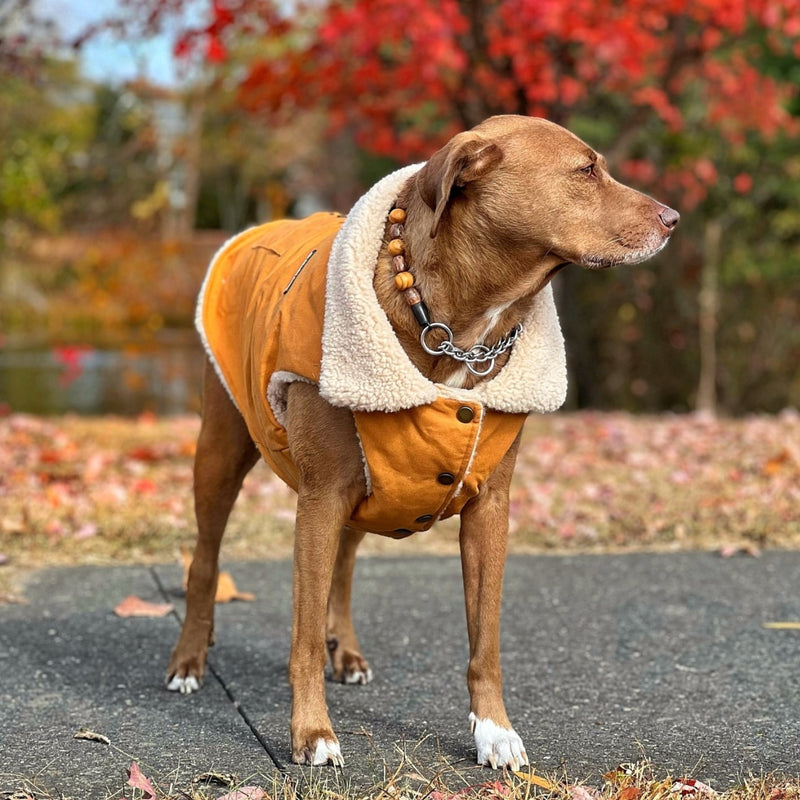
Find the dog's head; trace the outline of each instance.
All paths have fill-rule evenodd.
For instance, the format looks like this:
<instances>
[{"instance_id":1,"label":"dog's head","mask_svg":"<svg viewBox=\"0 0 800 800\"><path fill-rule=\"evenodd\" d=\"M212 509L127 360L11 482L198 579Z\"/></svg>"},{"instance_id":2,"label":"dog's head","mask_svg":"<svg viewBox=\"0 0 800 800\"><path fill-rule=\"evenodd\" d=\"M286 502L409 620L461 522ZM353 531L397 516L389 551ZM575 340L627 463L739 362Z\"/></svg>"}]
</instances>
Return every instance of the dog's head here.
<instances>
[{"instance_id":1,"label":"dog's head","mask_svg":"<svg viewBox=\"0 0 800 800\"><path fill-rule=\"evenodd\" d=\"M509 115L492 117L471 130L454 137L426 163L417 176L417 191L433 213L430 236L435 238L445 224L455 233L461 224L480 225L486 236L497 237L506 249L510 247L593 268L639 263L663 249L679 220L678 212L611 178L604 157L566 129L542 119Z\"/></svg>"}]
</instances>

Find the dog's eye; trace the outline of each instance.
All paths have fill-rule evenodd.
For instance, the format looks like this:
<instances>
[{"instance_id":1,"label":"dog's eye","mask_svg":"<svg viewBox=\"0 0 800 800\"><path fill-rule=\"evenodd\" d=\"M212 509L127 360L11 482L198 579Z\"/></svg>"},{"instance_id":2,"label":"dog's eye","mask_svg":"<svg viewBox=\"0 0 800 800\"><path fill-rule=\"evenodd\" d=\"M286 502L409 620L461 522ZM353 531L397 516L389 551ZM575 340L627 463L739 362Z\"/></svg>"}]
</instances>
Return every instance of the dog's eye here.
<instances>
[{"instance_id":1,"label":"dog's eye","mask_svg":"<svg viewBox=\"0 0 800 800\"><path fill-rule=\"evenodd\" d=\"M586 166L581 168L579 171L590 177L596 177L596 171L595 164L591 163Z\"/></svg>"}]
</instances>

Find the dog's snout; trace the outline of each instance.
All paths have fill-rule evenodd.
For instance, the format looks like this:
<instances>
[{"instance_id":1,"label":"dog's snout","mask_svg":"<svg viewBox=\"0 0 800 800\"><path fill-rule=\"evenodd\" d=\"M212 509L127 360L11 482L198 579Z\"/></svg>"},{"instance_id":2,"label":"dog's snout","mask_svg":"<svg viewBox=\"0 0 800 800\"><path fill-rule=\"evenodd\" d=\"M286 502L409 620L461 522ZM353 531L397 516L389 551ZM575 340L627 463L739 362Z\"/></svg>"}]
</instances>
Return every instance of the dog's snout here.
<instances>
[{"instance_id":1,"label":"dog's snout","mask_svg":"<svg viewBox=\"0 0 800 800\"><path fill-rule=\"evenodd\" d=\"M666 228L671 231L676 227L679 221L680 217L679 213L670 207L664 207L662 211L659 214L659 218Z\"/></svg>"}]
</instances>

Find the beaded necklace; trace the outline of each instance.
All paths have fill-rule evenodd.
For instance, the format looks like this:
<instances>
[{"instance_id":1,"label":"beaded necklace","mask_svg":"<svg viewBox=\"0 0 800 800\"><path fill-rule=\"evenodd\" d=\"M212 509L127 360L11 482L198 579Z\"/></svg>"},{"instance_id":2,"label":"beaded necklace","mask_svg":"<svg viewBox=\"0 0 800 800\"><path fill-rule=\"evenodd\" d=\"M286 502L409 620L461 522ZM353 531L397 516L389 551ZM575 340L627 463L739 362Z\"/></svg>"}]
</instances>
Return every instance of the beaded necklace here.
<instances>
[{"instance_id":1,"label":"beaded necklace","mask_svg":"<svg viewBox=\"0 0 800 800\"><path fill-rule=\"evenodd\" d=\"M491 347L478 343L465 351L455 346L453 332L446 324L431 321L428 309L414 283L414 276L410 273L405 257L406 248L403 237L406 212L401 208L395 208L390 211L388 219L391 224L389 231L391 238L387 247L395 273L394 279L396 288L401 291L422 330L420 334L420 344L427 353L435 356L446 355L464 364L472 374L481 377L488 375L494 368L497 357L511 348L524 330L520 322L504 337ZM427 343L427 336L436 328L444 333L445 339L434 348Z\"/></svg>"}]
</instances>

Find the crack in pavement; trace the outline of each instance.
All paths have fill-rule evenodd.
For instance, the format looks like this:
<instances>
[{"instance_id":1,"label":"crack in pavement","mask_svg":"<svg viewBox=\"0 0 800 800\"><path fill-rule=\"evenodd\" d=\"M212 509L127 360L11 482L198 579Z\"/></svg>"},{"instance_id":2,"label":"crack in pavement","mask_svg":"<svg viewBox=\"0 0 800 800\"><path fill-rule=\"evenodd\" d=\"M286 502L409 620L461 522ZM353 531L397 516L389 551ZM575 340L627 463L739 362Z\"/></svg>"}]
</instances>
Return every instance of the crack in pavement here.
<instances>
[{"instance_id":1,"label":"crack in pavement","mask_svg":"<svg viewBox=\"0 0 800 800\"><path fill-rule=\"evenodd\" d=\"M246 710L235 696L223 677L209 659L206 664L206 669L217 681L234 708L273 763L280 772L286 775L290 774L287 768L275 753L270 745L250 718ZM150 566L149 571L163 599L167 602L171 602L169 593L160 578L155 568ZM183 620L173 604L172 614L182 627Z\"/></svg>"}]
</instances>

